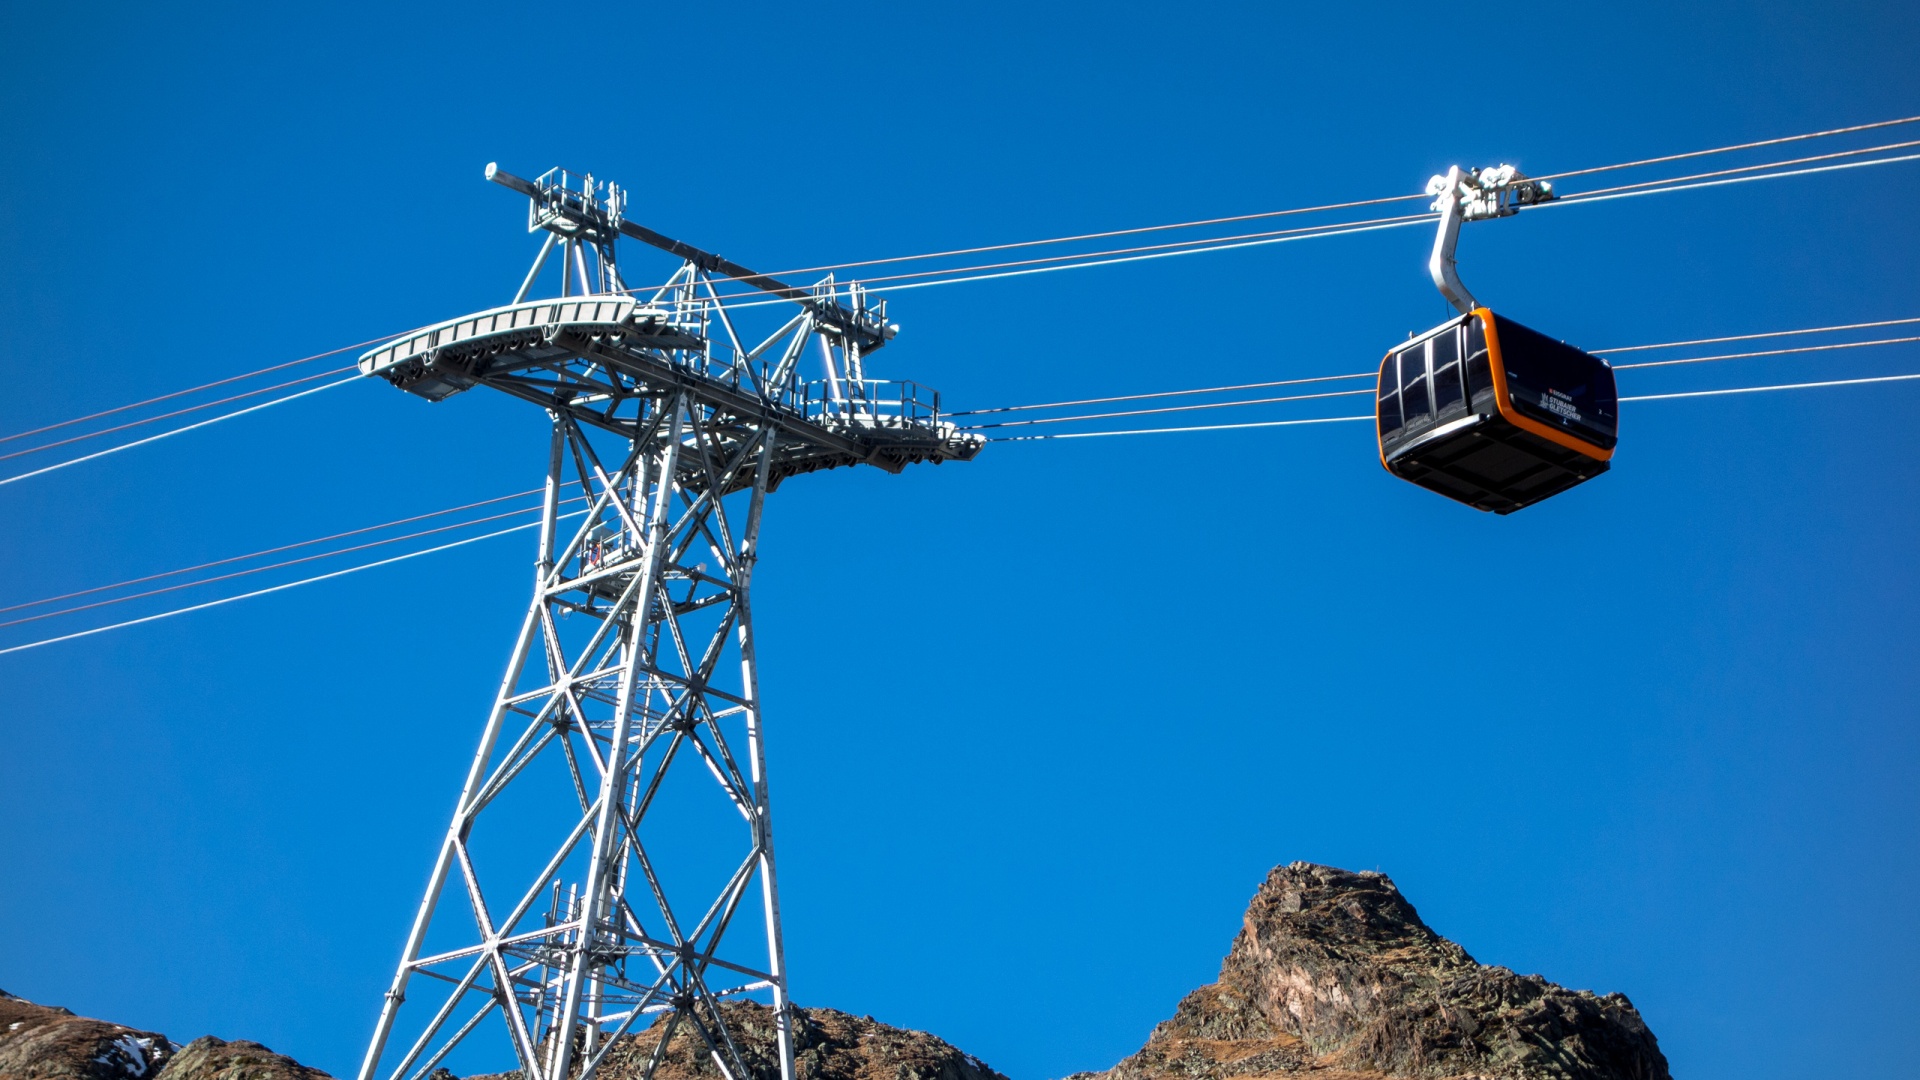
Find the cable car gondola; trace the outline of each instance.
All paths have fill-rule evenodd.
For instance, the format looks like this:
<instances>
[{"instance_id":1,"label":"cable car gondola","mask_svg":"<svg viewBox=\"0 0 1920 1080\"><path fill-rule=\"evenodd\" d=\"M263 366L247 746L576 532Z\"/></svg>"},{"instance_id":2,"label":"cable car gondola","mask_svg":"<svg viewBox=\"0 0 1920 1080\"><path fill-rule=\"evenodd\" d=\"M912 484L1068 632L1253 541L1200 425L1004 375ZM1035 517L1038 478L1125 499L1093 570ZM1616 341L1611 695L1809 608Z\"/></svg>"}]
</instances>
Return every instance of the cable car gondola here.
<instances>
[{"instance_id":1,"label":"cable car gondola","mask_svg":"<svg viewBox=\"0 0 1920 1080\"><path fill-rule=\"evenodd\" d=\"M1503 515L1536 503L1607 471L1617 440L1617 394L1613 370L1605 361L1480 306L1459 280L1454 254L1461 222L1506 216L1554 197L1551 186L1504 166L1467 172L1456 167L1428 183L1441 219L1428 268L1435 285L1461 315L1389 351L1381 366L1375 398L1380 460L1389 473L1471 506Z\"/></svg>"},{"instance_id":2,"label":"cable car gondola","mask_svg":"<svg viewBox=\"0 0 1920 1080\"><path fill-rule=\"evenodd\" d=\"M1617 441L1617 394L1612 367L1600 359L1480 307L1391 350L1381 365L1376 398L1380 458L1389 473L1479 509L1506 515L1606 472Z\"/></svg>"}]
</instances>

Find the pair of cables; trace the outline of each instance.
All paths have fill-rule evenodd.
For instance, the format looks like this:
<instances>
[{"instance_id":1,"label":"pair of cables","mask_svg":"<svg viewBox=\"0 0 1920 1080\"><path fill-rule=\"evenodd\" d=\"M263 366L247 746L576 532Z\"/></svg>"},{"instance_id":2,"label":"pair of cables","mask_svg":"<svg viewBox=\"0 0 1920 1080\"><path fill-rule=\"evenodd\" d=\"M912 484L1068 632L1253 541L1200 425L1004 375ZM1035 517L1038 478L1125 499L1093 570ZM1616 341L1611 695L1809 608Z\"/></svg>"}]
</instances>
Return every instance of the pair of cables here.
<instances>
[{"instance_id":1,"label":"pair of cables","mask_svg":"<svg viewBox=\"0 0 1920 1080\"><path fill-rule=\"evenodd\" d=\"M396 527L517 500L541 493L536 489L284 545L0 608L6 614L42 608L61 602L94 597L85 602L3 620L0 628L36 622L327 560L426 537L461 532L505 521L517 522L413 550L180 607L0 649L2 655L140 625L368 571L536 528L541 524L539 506L497 512L405 533L391 533ZM269 556L385 532L391 534L268 563L257 562ZM134 591L133 587L214 569L234 566L219 573ZM571 520L588 512L583 508L559 514L556 520ZM586 501L585 495L560 500L562 508Z\"/></svg>"},{"instance_id":2,"label":"pair of cables","mask_svg":"<svg viewBox=\"0 0 1920 1080\"><path fill-rule=\"evenodd\" d=\"M1022 442L1234 430L1299 426L1347 422L1373 422L1376 418L1373 413L1367 414L1199 425L1169 426L1123 430L1104 430L1006 436L990 438L991 442ZM1920 373L1903 374L1758 386L1724 388L1683 392L1622 396L1620 402L1634 402L1709 397L1777 391L1800 390L1920 380Z\"/></svg>"},{"instance_id":3,"label":"pair of cables","mask_svg":"<svg viewBox=\"0 0 1920 1080\"><path fill-rule=\"evenodd\" d=\"M903 255L775 270L771 276L785 277L892 266L1043 247L1076 244L1134 236L1212 228L1243 223L1399 204L1432 198L1422 192L1317 205ZM1665 164L1920 123L1919 115L1565 171L1534 178L1551 181ZM1099 258L1169 251L1186 246L1274 239L1338 229L1388 227L1435 219L1432 213L1419 213L1297 229L1277 230L1156 245L1118 248L1054 257L1061 260ZM1730 178L1737 174L1808 164L1920 146L1920 141L1909 141L1639 183L1581 193L1566 198L1573 200L1614 197L1659 186ZM1053 260L1043 259L984 263L953 269L861 276L861 284L866 287L936 275L1015 269ZM748 291L720 296L722 300L759 296ZM721 285L740 279L715 276L709 280Z\"/></svg>"},{"instance_id":4,"label":"pair of cables","mask_svg":"<svg viewBox=\"0 0 1920 1080\"><path fill-rule=\"evenodd\" d=\"M1098 267L1370 232L1434 223L1438 214L1423 211L1405 214L1011 260L861 276L862 287L875 294ZM1564 206L1843 171L1920 160L1920 139L1644 181L1568 194L1534 207ZM1418 193L1227 217L877 259L780 271L778 276L887 266L982 253L1048 246L1297 215L1307 215L1430 199L1429 195ZM1916 117L1558 173L1540 179L1580 176L1917 122ZM718 293L715 299L736 309L791 302L753 292Z\"/></svg>"},{"instance_id":5,"label":"pair of cables","mask_svg":"<svg viewBox=\"0 0 1920 1080\"><path fill-rule=\"evenodd\" d=\"M248 382L270 374L283 373L387 340L379 337L289 361L0 437L0 463L115 435L288 389L292 392L85 453L44 466L32 467L0 478L1 487L188 433L345 385L359 379L353 366L336 366L272 384L129 419L117 419L133 413ZM116 420L110 425L71 434L68 430L100 420ZM55 436L22 446L8 445L46 435ZM332 381L311 385L322 380L345 375Z\"/></svg>"},{"instance_id":6,"label":"pair of cables","mask_svg":"<svg viewBox=\"0 0 1920 1080\"><path fill-rule=\"evenodd\" d=\"M1033 441L1049 438L1082 438L1113 434L1142 434L1160 431L1225 430L1241 425L1217 425L1117 432L1075 432L1055 434L1021 434L1016 429L1307 402L1373 395L1376 372L1362 371L1343 374L1057 401L956 412L950 416L968 421L962 429L981 433L991 441ZM1674 367L1706 363L1840 351L1920 342L1920 334L1854 341L1828 342L1637 362L1614 365L1616 371ZM1905 318L1595 350L1601 356L1904 326L1920 325L1920 318ZM1877 381L1903 381L1905 375L1863 379L1727 388L1671 394L1650 394L1622 397L1622 401L1655 400L1680 396L1708 396ZM1307 392L1213 401L1165 403L1174 400L1256 390L1316 386ZM1298 423L1372 419L1368 417L1313 418ZM1128 408L1093 411L1063 411L1118 404ZM1274 422L1257 422L1245 426L1285 426ZM1363 381L1370 385L1345 387Z\"/></svg>"}]
</instances>

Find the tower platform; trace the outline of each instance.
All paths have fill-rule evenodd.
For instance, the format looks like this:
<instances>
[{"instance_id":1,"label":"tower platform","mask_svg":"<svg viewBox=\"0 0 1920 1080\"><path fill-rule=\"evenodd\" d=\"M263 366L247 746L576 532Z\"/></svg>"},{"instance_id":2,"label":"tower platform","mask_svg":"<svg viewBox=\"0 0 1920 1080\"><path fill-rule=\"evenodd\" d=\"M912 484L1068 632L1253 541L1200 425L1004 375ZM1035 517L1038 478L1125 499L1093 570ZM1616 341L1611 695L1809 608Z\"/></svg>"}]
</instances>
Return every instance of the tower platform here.
<instances>
[{"instance_id":1,"label":"tower platform","mask_svg":"<svg viewBox=\"0 0 1920 1080\"><path fill-rule=\"evenodd\" d=\"M646 304L632 296L590 295L523 302L466 315L408 333L361 355L358 362L362 375L379 376L405 391L436 402L476 386L490 386L599 428L632 438L644 424L644 411L624 407L684 389L736 422L741 439L764 424L777 430L769 488L790 475L866 463L895 473L914 463L971 460L985 444L982 436L961 431L941 417L938 393L906 381L838 379L793 384L785 393L757 378L750 365L716 363L704 336L689 329L673 308ZM751 477L735 476L727 488L748 483Z\"/></svg>"}]
</instances>

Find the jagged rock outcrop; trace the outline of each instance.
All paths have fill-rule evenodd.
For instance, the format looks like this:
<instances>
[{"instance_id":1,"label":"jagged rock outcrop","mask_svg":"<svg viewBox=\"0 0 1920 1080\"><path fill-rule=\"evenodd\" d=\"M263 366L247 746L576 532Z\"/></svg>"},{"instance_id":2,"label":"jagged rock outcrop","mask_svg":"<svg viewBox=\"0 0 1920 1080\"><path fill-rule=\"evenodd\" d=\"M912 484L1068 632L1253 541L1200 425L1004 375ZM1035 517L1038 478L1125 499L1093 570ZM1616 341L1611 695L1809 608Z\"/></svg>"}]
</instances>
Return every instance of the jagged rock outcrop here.
<instances>
[{"instance_id":1,"label":"jagged rock outcrop","mask_svg":"<svg viewBox=\"0 0 1920 1080\"><path fill-rule=\"evenodd\" d=\"M162 1035L77 1016L65 1008L42 1006L0 991L0 1078L7 1080L155 1080L177 1048Z\"/></svg>"},{"instance_id":2,"label":"jagged rock outcrop","mask_svg":"<svg viewBox=\"0 0 1920 1080\"><path fill-rule=\"evenodd\" d=\"M1254 897L1216 983L1190 993L1138 1052L1104 1073L1080 1073L1068 1080L1479 1080L1672 1080L1655 1038L1625 996L1566 990L1539 977L1477 963L1464 949L1430 930L1386 875L1296 863L1274 869ZM255 1043L203 1037L181 1049L161 1035L90 1019L0 994L0 1080L331 1080L328 1076ZM827 1009L797 1009L795 1040L799 1080L1007 1080L987 1065L934 1036ZM778 1076L771 1010L753 1001L734 1001L721 1009L750 1073ZM665 1030L658 1025L618 1039L601 1066L603 1080L638 1080ZM702 1039L683 1029L669 1044L656 1080L718 1080ZM518 1080L517 1072L468 1080ZM441 1069L432 1080L457 1080Z\"/></svg>"},{"instance_id":3,"label":"jagged rock outcrop","mask_svg":"<svg viewBox=\"0 0 1920 1080\"><path fill-rule=\"evenodd\" d=\"M329 1074L303 1065L258 1043L244 1040L228 1042L211 1036L203 1036L176 1052L156 1080L331 1080Z\"/></svg>"},{"instance_id":4,"label":"jagged rock outcrop","mask_svg":"<svg viewBox=\"0 0 1920 1080\"><path fill-rule=\"evenodd\" d=\"M1671 1080L1666 1061L1638 1012L1623 995L1564 990L1541 977L1478 964L1463 948L1431 931L1386 875L1296 863L1274 869L1254 897L1216 983L1190 993L1137 1053L1102 1074L1080 1074L1077 1080L1197 1080L1296 1075L1321 1080L1484 1078L1488 1080Z\"/></svg>"},{"instance_id":5,"label":"jagged rock outcrop","mask_svg":"<svg viewBox=\"0 0 1920 1080\"><path fill-rule=\"evenodd\" d=\"M162 1035L74 1015L68 1009L38 1005L0 991L0 1080L332 1080L326 1073L307 1067L251 1041L226 1042L212 1037L201 1037L182 1049Z\"/></svg>"},{"instance_id":6,"label":"jagged rock outcrop","mask_svg":"<svg viewBox=\"0 0 1920 1080\"><path fill-rule=\"evenodd\" d=\"M1003 1075L936 1036L825 1008L796 1008L795 1051L797 1074L803 1080L1007 1080ZM720 1010L748 1069L757 1076L779 1076L771 1008L750 1000L725 1003ZM684 1026L670 1041L655 1080L710 1080L719 1076L702 1040ZM598 1075L605 1080L635 1080L642 1075L665 1030L658 1024L644 1031L622 1037L608 1053ZM468 1080L517 1080L519 1072Z\"/></svg>"}]
</instances>

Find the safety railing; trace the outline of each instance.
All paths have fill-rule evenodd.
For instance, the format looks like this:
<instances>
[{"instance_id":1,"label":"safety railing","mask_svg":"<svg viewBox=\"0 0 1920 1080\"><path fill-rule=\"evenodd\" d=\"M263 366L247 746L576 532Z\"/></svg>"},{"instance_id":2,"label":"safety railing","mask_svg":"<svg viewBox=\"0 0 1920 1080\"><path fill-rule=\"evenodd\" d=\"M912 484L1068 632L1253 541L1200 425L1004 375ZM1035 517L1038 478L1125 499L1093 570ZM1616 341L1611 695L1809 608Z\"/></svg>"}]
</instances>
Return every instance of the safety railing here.
<instances>
[{"instance_id":1,"label":"safety railing","mask_svg":"<svg viewBox=\"0 0 1920 1080\"><path fill-rule=\"evenodd\" d=\"M798 387L797 406L807 419L821 423L846 423L885 427L923 426L936 427L940 422L940 396L938 392L906 380L841 380L811 380Z\"/></svg>"}]
</instances>

